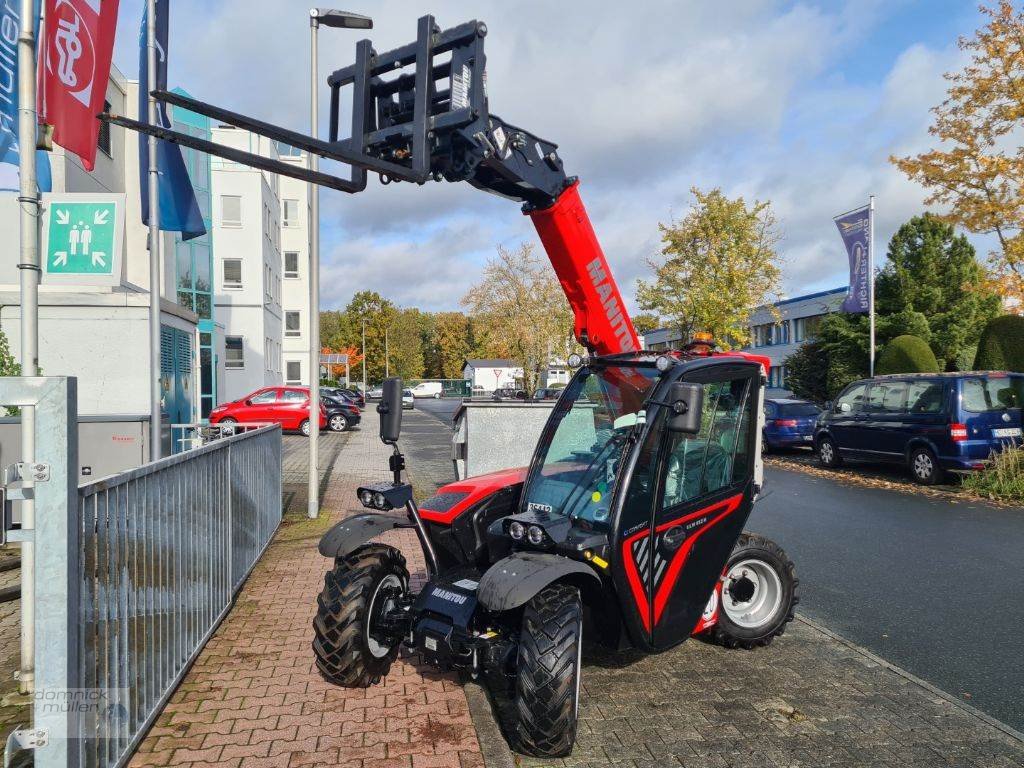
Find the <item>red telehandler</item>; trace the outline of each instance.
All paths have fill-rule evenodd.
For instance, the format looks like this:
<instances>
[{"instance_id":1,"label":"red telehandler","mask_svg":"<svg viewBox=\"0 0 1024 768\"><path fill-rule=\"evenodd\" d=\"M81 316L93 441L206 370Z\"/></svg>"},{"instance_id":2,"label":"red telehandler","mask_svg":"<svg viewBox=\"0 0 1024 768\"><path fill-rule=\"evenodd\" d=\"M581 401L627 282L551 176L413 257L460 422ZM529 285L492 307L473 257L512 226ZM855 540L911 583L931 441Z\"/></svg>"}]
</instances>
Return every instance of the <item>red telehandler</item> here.
<instances>
[{"instance_id":1,"label":"red telehandler","mask_svg":"<svg viewBox=\"0 0 1024 768\"><path fill-rule=\"evenodd\" d=\"M556 146L491 114L485 87L484 23L474 21L442 31L428 15L420 19L415 42L380 54L367 39L357 44L355 64L330 74L331 128L326 142L175 94L157 91L157 98L351 166L346 179L220 146L185 134L107 114L103 119L228 159L348 192L365 189L367 171L379 174L383 182L466 181L479 189L521 202L534 223L574 312L576 339L590 351L552 410L529 467L453 482L418 506L402 474L406 464L397 446L401 427L401 380L388 379L380 407L380 437L392 450L393 481L359 488L358 499L366 509L331 528L318 547L331 562L318 603L313 646L317 666L327 679L343 686L371 686L387 674L402 645L442 668L454 668L507 690L515 702L512 729L520 751L541 756L566 756L575 741L583 634L611 648L660 652L698 634L733 648L767 645L793 617L797 585L793 565L777 544L742 530L762 483L761 444L766 357L716 351L705 338L679 352L643 352L579 195L577 179L566 176ZM403 553L373 540L389 530L405 528L416 532L426 564L427 582L414 592ZM352 123L349 137L339 138L340 90L352 88Z\"/></svg>"}]
</instances>

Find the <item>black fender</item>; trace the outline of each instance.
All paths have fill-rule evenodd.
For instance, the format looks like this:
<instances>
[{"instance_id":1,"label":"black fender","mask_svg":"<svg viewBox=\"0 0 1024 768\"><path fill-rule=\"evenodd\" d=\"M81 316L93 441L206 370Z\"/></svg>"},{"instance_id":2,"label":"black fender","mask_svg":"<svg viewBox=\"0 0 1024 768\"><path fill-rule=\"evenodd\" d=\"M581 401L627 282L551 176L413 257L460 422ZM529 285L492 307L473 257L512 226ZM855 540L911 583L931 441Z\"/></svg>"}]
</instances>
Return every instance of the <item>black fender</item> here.
<instances>
[{"instance_id":1,"label":"black fender","mask_svg":"<svg viewBox=\"0 0 1024 768\"><path fill-rule=\"evenodd\" d=\"M366 512L354 515L333 526L320 540L318 550L323 557L338 558L343 557L382 533L399 527L412 527L408 521L393 515L371 512Z\"/></svg>"},{"instance_id":2,"label":"black fender","mask_svg":"<svg viewBox=\"0 0 1024 768\"><path fill-rule=\"evenodd\" d=\"M548 585L559 580L565 580L580 586L585 593L602 590L602 581L593 568L581 562L558 555L534 552L519 552L498 561L487 570L480 580L477 591L478 600L485 608L495 611L506 611L522 606Z\"/></svg>"}]
</instances>

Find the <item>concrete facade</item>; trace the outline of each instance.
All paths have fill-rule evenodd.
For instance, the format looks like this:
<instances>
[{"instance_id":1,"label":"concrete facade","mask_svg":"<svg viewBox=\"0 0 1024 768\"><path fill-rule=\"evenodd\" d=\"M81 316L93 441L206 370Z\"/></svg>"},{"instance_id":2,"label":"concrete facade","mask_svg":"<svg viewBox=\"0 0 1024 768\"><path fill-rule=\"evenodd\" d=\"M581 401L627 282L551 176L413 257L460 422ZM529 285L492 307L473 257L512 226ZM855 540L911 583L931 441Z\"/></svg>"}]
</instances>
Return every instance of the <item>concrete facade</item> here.
<instances>
[{"instance_id":1,"label":"concrete facade","mask_svg":"<svg viewBox=\"0 0 1024 768\"><path fill-rule=\"evenodd\" d=\"M280 177L281 212L282 300L284 316L284 332L282 342L282 372L285 383L310 385L309 357L310 353L309 317L310 223L310 197L307 183L287 177ZM278 145L278 149L281 159L304 167L308 161L307 155L290 147Z\"/></svg>"},{"instance_id":2,"label":"concrete facade","mask_svg":"<svg viewBox=\"0 0 1024 768\"><path fill-rule=\"evenodd\" d=\"M282 306L281 205L279 180L276 175L219 158L211 158L212 177L215 314L224 327L225 347L224 385L221 402L238 399L261 387L283 383L282 366L283 311ZM243 130L221 126L212 129L213 140L224 145L277 159L278 153L272 141Z\"/></svg>"}]
</instances>

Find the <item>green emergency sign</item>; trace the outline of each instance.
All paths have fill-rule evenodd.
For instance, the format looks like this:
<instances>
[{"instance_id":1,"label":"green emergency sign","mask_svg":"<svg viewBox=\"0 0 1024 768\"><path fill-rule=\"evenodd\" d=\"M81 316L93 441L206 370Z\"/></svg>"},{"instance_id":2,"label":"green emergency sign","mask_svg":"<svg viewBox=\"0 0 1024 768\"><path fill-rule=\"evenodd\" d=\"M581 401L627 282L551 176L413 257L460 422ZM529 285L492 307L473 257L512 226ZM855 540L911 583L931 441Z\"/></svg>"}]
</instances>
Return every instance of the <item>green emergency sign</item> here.
<instances>
[{"instance_id":1,"label":"green emergency sign","mask_svg":"<svg viewBox=\"0 0 1024 768\"><path fill-rule=\"evenodd\" d=\"M124 223L123 209L124 195L63 194L50 196L46 207L44 272L51 281L88 284L111 284L120 281L120 255Z\"/></svg>"}]
</instances>

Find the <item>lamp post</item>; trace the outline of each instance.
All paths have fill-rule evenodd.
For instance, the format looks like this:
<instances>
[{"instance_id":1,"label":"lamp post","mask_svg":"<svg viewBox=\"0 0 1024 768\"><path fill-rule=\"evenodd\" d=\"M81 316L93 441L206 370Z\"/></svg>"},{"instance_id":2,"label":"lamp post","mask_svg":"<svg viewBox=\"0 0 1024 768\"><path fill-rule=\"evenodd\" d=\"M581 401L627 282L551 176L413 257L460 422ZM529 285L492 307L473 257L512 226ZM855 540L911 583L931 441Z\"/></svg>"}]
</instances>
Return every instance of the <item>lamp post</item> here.
<instances>
[{"instance_id":1,"label":"lamp post","mask_svg":"<svg viewBox=\"0 0 1024 768\"><path fill-rule=\"evenodd\" d=\"M319 385L320 356L319 331L319 187L311 182L307 187L310 198L310 319L309 323L310 345L310 424L308 501L307 514L309 518L317 518L319 511L319 482L318 459L319 415L320 406ZM309 11L311 35L311 71L310 94L311 137L318 138L318 30L321 25L335 28L372 29L372 21L369 17L332 9L313 8ZM309 167L315 171L319 165L317 156L307 151Z\"/></svg>"}]
</instances>

